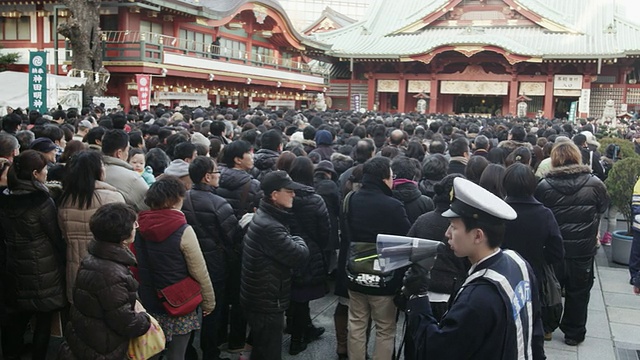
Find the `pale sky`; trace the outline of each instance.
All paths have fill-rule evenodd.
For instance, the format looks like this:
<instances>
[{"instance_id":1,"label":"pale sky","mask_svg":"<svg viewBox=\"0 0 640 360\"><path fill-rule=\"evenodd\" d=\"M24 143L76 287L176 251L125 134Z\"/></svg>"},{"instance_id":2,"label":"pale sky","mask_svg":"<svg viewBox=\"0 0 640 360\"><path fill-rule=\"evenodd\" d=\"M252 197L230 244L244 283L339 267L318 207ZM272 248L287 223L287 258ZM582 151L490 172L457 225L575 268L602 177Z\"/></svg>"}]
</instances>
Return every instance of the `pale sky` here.
<instances>
[{"instance_id":1,"label":"pale sky","mask_svg":"<svg viewBox=\"0 0 640 360\"><path fill-rule=\"evenodd\" d=\"M634 22L640 24L640 0L615 0L618 7L622 10L621 13Z\"/></svg>"}]
</instances>

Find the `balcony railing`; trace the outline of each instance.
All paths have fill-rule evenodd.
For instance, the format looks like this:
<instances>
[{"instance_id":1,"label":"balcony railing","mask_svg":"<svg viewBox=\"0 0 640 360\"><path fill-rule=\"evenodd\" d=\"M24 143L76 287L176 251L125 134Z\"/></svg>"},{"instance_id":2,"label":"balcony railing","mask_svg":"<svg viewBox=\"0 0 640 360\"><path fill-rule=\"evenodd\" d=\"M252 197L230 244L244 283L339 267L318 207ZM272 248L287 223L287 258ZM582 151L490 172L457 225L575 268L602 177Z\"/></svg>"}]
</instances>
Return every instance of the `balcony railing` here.
<instances>
[{"instance_id":1,"label":"balcony railing","mask_svg":"<svg viewBox=\"0 0 640 360\"><path fill-rule=\"evenodd\" d=\"M305 74L324 77L328 83L328 73L312 67L305 63L293 61L291 59L274 57L235 49L231 49L216 45L149 32L129 31L104 31L102 35L102 52L104 61L141 61L157 63L163 63L163 52L171 52L196 57L206 58L239 63L249 64ZM73 56L70 44L66 41L67 60Z\"/></svg>"}]
</instances>

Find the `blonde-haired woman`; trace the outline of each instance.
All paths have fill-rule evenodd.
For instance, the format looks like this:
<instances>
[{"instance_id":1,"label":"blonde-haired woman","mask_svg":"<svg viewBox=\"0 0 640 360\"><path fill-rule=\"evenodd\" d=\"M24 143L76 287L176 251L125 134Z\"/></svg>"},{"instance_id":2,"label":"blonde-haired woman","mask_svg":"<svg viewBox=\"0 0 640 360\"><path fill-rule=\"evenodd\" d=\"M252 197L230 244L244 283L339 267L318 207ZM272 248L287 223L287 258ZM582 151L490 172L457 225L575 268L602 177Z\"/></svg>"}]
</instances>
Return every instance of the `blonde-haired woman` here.
<instances>
[{"instance_id":1,"label":"blonde-haired woman","mask_svg":"<svg viewBox=\"0 0 640 360\"><path fill-rule=\"evenodd\" d=\"M557 269L556 273L565 291L565 303L560 328L565 335L565 343L574 346L584 341L586 332L587 311L590 293L594 281L593 266L600 216L608 208L609 197L602 181L592 174L590 166L582 164L582 157L577 145L566 142L555 145L551 152L551 169L537 186L535 197L553 212L562 234L565 256L563 269Z\"/></svg>"}]
</instances>

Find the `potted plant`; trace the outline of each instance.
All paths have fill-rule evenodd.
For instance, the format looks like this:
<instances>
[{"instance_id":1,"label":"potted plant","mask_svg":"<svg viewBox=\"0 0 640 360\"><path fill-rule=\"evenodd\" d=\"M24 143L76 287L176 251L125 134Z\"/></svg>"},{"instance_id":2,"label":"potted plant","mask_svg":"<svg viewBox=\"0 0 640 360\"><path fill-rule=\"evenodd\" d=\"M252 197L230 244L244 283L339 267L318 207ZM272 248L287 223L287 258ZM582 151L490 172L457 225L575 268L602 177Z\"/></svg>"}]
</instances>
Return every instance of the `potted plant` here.
<instances>
[{"instance_id":1,"label":"potted plant","mask_svg":"<svg viewBox=\"0 0 640 360\"><path fill-rule=\"evenodd\" d=\"M612 238L612 261L626 265L628 264L631 245L633 239L631 231L632 217L631 207L630 205L634 186L640 176L640 157L636 156L631 156L616 162L610 172L605 182L611 201L612 206L615 206L623 216L627 226L627 230L614 231Z\"/></svg>"}]
</instances>

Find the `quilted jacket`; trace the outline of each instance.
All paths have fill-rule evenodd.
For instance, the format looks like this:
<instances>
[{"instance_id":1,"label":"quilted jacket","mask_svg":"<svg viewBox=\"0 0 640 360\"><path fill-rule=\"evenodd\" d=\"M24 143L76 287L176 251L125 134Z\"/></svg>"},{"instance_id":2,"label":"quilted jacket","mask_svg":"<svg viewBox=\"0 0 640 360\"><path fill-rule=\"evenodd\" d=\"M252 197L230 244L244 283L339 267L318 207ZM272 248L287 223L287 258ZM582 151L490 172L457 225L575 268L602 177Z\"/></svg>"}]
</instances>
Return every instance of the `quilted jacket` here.
<instances>
[{"instance_id":1,"label":"quilted jacket","mask_svg":"<svg viewBox=\"0 0 640 360\"><path fill-rule=\"evenodd\" d=\"M309 256L309 250L303 239L297 236L292 236L289 231L289 225L293 220L289 212L262 200L257 211L252 220L245 235L242 258L241 283L240 300L245 309L249 309L254 312L271 313L283 312L288 309L291 285L291 275L292 269L307 261Z\"/></svg>"}]
</instances>

